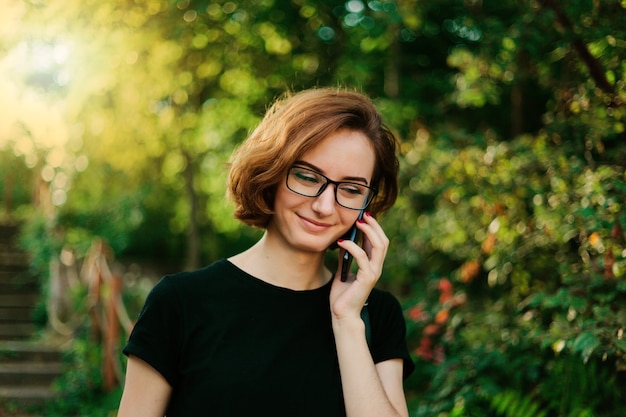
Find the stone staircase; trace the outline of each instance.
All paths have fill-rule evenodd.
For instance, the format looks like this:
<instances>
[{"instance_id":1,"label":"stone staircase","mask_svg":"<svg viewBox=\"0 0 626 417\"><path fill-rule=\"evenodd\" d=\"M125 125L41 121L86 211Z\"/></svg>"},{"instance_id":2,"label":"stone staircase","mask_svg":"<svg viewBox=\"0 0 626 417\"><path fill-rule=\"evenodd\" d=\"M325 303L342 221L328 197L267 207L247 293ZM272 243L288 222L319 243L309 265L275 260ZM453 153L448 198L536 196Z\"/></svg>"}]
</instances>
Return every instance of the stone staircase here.
<instances>
[{"instance_id":1,"label":"stone staircase","mask_svg":"<svg viewBox=\"0 0 626 417\"><path fill-rule=\"evenodd\" d=\"M63 350L58 347L52 346L36 336L36 331L33 321L34 310L41 296L37 277L30 273L28 265L28 256L17 248L16 241L18 230L16 225L0 225L0 417L9 416L21 416L20 410L40 406L53 397L54 393L51 387L52 381L62 373Z\"/></svg>"}]
</instances>

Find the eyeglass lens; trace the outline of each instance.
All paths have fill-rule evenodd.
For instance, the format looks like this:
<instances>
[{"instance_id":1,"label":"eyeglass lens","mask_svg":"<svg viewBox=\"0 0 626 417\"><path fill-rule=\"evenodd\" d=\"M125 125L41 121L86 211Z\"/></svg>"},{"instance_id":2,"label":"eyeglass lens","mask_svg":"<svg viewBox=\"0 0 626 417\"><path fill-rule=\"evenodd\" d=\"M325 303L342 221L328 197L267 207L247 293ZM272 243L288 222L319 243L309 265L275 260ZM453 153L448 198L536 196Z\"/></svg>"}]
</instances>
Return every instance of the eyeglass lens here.
<instances>
[{"instance_id":1,"label":"eyeglass lens","mask_svg":"<svg viewBox=\"0 0 626 417\"><path fill-rule=\"evenodd\" d=\"M336 182L329 179L323 175L312 170L305 168L296 166L291 168L287 177L287 185L290 190L298 194L309 197L316 197L322 193L329 183L335 185L335 196L337 203L347 208L356 209L361 209L365 207L372 196L373 192L369 187L361 184L349 182Z\"/></svg>"}]
</instances>

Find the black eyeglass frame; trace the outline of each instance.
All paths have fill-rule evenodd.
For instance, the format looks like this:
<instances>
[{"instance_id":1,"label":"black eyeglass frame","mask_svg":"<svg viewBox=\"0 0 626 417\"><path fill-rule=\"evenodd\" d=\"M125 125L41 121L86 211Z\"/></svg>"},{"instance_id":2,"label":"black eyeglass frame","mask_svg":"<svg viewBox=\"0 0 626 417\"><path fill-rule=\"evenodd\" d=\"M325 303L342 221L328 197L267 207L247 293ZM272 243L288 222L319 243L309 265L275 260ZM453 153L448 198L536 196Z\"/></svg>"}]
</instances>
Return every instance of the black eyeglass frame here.
<instances>
[{"instance_id":1,"label":"black eyeglass frame","mask_svg":"<svg viewBox=\"0 0 626 417\"><path fill-rule=\"evenodd\" d=\"M296 194L306 197L315 198L321 195L330 184L334 185L334 192L335 202L342 207L352 210L364 210L371 203L378 193L378 189L360 183L349 181L335 181L316 171L310 168L298 165L294 165L289 168L286 175L285 182L288 189ZM296 191L289 186L289 178L293 169L299 169L311 172L325 179L326 183L322 184L316 194L312 195L306 194ZM348 184L366 188L370 192L362 207L358 208L349 207L344 205L339 202L337 196L338 186L342 184Z\"/></svg>"}]
</instances>

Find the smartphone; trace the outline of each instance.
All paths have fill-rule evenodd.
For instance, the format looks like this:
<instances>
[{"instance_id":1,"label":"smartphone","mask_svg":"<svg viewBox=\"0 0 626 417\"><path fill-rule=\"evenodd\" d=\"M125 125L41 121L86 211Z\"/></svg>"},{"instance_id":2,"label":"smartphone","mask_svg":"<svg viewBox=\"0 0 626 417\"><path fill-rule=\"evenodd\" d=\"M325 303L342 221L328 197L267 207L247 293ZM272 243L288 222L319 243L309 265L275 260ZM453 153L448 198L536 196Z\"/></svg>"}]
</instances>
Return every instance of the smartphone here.
<instances>
[{"instance_id":1,"label":"smartphone","mask_svg":"<svg viewBox=\"0 0 626 417\"><path fill-rule=\"evenodd\" d=\"M341 275L341 281L344 282L346 281L349 273L353 257L348 251L345 251L343 257ZM356 242L358 234L358 230L355 223L352 227L347 233L344 238L351 241ZM360 210L357 220L361 220L364 214L364 210Z\"/></svg>"}]
</instances>

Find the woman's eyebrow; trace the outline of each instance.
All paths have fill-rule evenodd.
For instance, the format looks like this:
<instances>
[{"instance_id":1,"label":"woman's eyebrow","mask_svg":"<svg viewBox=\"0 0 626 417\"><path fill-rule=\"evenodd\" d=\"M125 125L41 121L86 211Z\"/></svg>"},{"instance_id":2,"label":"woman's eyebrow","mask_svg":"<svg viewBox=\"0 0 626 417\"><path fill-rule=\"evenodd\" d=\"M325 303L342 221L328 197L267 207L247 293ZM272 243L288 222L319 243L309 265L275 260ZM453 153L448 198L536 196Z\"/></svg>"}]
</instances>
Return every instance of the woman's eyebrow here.
<instances>
[{"instance_id":1,"label":"woman's eyebrow","mask_svg":"<svg viewBox=\"0 0 626 417\"><path fill-rule=\"evenodd\" d=\"M324 171L320 168L312 164L305 161L299 160L298 160L293 163L296 164L305 166L321 174L326 175ZM366 178L362 177L346 177L342 179L341 178L340 182L345 182L343 181L352 182L361 182L367 185L369 184L368 180Z\"/></svg>"}]
</instances>

